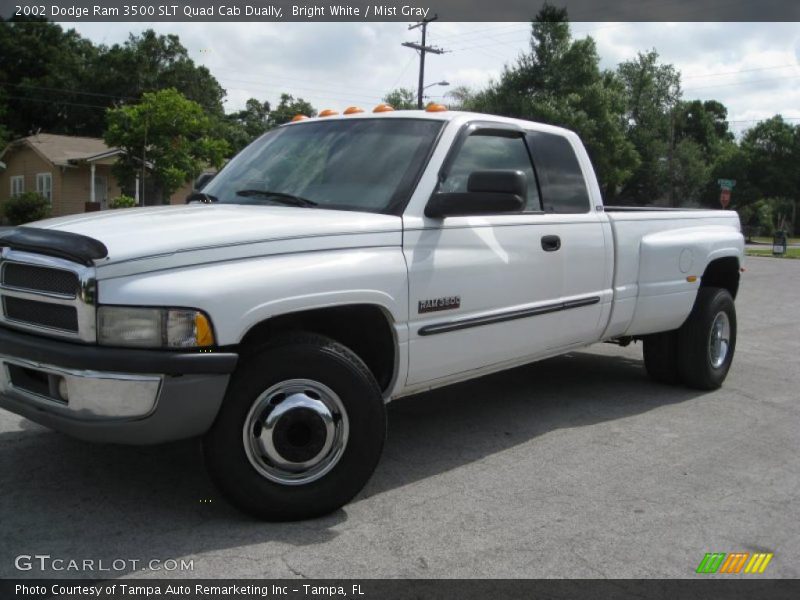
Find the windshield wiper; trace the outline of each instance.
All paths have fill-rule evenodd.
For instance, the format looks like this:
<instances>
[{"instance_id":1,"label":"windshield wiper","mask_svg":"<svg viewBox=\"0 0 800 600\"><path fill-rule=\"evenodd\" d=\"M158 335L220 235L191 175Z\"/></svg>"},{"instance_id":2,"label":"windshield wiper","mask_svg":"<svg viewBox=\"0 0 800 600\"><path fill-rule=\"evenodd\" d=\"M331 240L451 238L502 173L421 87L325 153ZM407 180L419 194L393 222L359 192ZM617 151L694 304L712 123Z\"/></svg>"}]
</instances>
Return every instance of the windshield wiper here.
<instances>
[{"instance_id":1,"label":"windshield wiper","mask_svg":"<svg viewBox=\"0 0 800 600\"><path fill-rule=\"evenodd\" d=\"M302 197L287 193L263 190L250 189L236 191L236 195L247 197L257 196L267 198L288 206L309 207L313 207L318 205L318 203Z\"/></svg>"}]
</instances>

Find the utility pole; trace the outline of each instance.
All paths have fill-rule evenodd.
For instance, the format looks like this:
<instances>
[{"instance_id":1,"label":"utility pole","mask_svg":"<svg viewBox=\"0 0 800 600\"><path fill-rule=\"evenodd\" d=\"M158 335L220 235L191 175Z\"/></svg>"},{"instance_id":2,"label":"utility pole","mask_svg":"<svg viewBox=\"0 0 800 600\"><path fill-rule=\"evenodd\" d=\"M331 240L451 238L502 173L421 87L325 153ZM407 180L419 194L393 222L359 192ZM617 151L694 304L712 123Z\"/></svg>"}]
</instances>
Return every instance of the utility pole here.
<instances>
[{"instance_id":1,"label":"utility pole","mask_svg":"<svg viewBox=\"0 0 800 600\"><path fill-rule=\"evenodd\" d=\"M443 54L445 51L439 48L426 45L427 24L438 19L438 15L433 15L432 17L424 19L414 25L410 25L407 29L412 30L417 28L421 28L421 44L409 42L402 43L402 46L414 49L419 52L420 60L419 72L418 95L418 109L423 109L423 103L424 76L425 62L425 57L426 53L439 54Z\"/></svg>"}]
</instances>

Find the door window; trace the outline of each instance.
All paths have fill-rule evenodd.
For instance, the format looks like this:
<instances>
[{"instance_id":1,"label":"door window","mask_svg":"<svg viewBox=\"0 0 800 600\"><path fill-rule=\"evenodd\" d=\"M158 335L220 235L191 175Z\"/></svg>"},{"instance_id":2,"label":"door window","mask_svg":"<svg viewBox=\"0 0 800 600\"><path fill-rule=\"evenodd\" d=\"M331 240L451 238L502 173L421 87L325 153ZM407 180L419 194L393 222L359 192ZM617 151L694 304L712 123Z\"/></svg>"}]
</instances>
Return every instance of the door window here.
<instances>
[{"instance_id":1,"label":"door window","mask_svg":"<svg viewBox=\"0 0 800 600\"><path fill-rule=\"evenodd\" d=\"M567 138L560 135L538 132L528 132L527 138L540 180L544 211L550 213L564 213L569 214L586 213L590 211L591 205L585 180L575 153Z\"/></svg>"},{"instance_id":2,"label":"door window","mask_svg":"<svg viewBox=\"0 0 800 600\"><path fill-rule=\"evenodd\" d=\"M442 182L439 192L466 192L469 175L474 171L493 170L518 170L525 174L527 181L527 196L524 211L540 211L541 208L536 178L525 142L522 137L512 137L485 135L470 135L464 142L451 165L446 180Z\"/></svg>"}]
</instances>

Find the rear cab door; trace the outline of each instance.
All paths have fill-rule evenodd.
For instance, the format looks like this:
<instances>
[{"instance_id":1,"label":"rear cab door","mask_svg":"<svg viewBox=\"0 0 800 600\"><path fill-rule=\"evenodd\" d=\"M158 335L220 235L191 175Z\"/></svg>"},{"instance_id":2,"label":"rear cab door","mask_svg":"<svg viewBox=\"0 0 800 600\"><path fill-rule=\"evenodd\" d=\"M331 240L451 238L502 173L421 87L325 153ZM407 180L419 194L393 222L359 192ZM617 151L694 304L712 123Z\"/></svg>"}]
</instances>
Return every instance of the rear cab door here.
<instances>
[{"instance_id":1,"label":"rear cab door","mask_svg":"<svg viewBox=\"0 0 800 600\"><path fill-rule=\"evenodd\" d=\"M541 219L560 240L562 258L561 302L565 305L556 345L560 347L594 342L599 339L608 320L612 305L612 285L614 265L613 237L608 219L605 215L595 174L588 156L578 137L570 132L558 131L529 130L526 135L540 185L544 215Z\"/></svg>"}]
</instances>

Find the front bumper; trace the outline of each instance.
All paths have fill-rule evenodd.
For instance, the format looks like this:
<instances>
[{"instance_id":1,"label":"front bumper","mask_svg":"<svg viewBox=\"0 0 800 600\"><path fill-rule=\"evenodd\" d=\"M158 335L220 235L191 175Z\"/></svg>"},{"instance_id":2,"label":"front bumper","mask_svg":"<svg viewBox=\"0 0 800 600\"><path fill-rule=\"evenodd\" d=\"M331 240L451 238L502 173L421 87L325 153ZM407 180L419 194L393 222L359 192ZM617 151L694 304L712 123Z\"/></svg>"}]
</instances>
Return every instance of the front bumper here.
<instances>
[{"instance_id":1,"label":"front bumper","mask_svg":"<svg viewBox=\"0 0 800 600\"><path fill-rule=\"evenodd\" d=\"M0 328L0 406L52 429L86 440L130 444L151 444L190 437L204 433L213 423L225 393L230 375L236 367L239 355L229 352L193 353L102 348L43 338Z\"/></svg>"}]
</instances>

